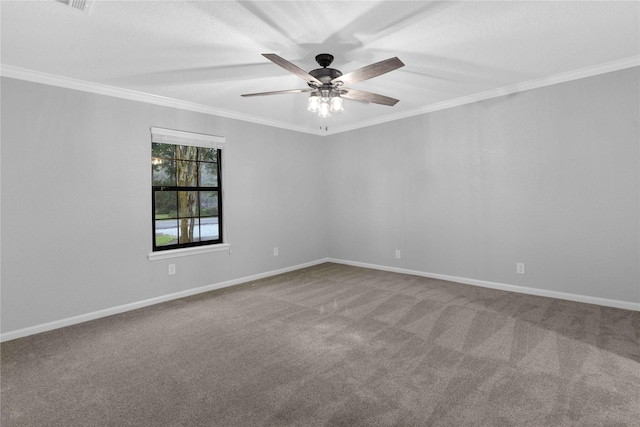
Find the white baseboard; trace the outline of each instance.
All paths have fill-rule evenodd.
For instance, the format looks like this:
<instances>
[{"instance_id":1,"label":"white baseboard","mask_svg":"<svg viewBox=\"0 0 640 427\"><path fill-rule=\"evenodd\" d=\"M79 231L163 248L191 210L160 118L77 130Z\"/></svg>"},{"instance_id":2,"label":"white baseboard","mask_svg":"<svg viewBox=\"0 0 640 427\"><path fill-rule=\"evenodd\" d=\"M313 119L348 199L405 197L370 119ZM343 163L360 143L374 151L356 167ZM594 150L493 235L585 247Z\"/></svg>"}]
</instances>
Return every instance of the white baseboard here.
<instances>
[{"instance_id":1,"label":"white baseboard","mask_svg":"<svg viewBox=\"0 0 640 427\"><path fill-rule=\"evenodd\" d=\"M328 262L412 275L449 281L488 288L519 293L561 299L636 311L640 311L640 303L629 302L533 288L432 273L366 263L330 258L324 258L310 262L254 275L234 279L205 286L169 294L67 318L9 332L0 335L0 342L7 341L89 321L133 310L218 289L252 281L317 265Z\"/></svg>"},{"instance_id":2,"label":"white baseboard","mask_svg":"<svg viewBox=\"0 0 640 427\"><path fill-rule=\"evenodd\" d=\"M629 302L562 292L533 288L499 283L446 275L425 272L399 268L330 258L326 260L328 262L399 273L443 280L494 289L518 293L547 297L611 307L636 311L640 311L640 303Z\"/></svg>"},{"instance_id":3,"label":"white baseboard","mask_svg":"<svg viewBox=\"0 0 640 427\"><path fill-rule=\"evenodd\" d=\"M314 261L285 268L249 276L242 277L205 286L169 294L105 309L29 327L0 334L0 342L7 341L32 335L101 318L137 309L206 292L281 274L328 262L327 258Z\"/></svg>"}]
</instances>

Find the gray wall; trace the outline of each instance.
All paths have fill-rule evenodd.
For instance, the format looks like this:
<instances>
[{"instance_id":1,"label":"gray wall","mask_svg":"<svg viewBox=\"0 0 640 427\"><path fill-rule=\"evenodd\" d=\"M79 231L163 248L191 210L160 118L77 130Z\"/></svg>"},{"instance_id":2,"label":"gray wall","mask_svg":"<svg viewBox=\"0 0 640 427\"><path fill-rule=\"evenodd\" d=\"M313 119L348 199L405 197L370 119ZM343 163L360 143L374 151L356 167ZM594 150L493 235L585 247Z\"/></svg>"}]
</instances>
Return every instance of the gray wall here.
<instances>
[{"instance_id":1,"label":"gray wall","mask_svg":"<svg viewBox=\"0 0 640 427\"><path fill-rule=\"evenodd\" d=\"M323 138L229 119L11 79L2 78L1 332L5 333L182 291L329 258L631 302L640 302L640 223L639 80L636 68L498 98ZM146 256L151 252L150 125L225 136L226 214L232 253L221 252L150 262ZM527 275L516 275L515 262L526 262ZM168 263L176 263L177 275L167 276ZM402 259L394 259L395 249L402 250ZM276 245L281 255L271 255Z\"/></svg>"},{"instance_id":2,"label":"gray wall","mask_svg":"<svg viewBox=\"0 0 640 427\"><path fill-rule=\"evenodd\" d=\"M639 181L639 68L634 68L462 106L337 135L328 140L328 172L329 256L333 258L424 272L630 302L640 302L639 244L640 240ZM516 275L516 262L526 262L526 275ZM395 249L401 249L402 259L395 259Z\"/></svg>"},{"instance_id":3,"label":"gray wall","mask_svg":"<svg viewBox=\"0 0 640 427\"><path fill-rule=\"evenodd\" d=\"M2 213L1 220L2 290L2 332L8 332L181 291L294 266L326 257L326 222L323 166L325 154L320 137L191 112L11 79L2 78ZM224 156L226 201L225 210L232 253L218 252L150 262L146 257L152 250L150 172L150 126L154 126L224 136L227 140ZM170 262L176 264L177 275L168 277L167 266ZM279 246L279 256L274 258L272 249Z\"/></svg>"}]
</instances>

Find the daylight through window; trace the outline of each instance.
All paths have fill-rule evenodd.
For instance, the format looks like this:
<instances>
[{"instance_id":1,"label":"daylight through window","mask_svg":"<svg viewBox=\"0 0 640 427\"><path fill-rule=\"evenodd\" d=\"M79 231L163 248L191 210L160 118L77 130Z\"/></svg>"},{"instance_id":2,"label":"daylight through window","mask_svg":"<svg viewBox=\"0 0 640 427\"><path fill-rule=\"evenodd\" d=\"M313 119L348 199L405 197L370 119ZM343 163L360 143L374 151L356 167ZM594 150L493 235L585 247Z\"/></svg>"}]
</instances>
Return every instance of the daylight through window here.
<instances>
[{"instance_id":1,"label":"daylight through window","mask_svg":"<svg viewBox=\"0 0 640 427\"><path fill-rule=\"evenodd\" d=\"M152 161L153 245L154 251L222 243L222 210L221 155L225 138L157 128L152 128Z\"/></svg>"}]
</instances>

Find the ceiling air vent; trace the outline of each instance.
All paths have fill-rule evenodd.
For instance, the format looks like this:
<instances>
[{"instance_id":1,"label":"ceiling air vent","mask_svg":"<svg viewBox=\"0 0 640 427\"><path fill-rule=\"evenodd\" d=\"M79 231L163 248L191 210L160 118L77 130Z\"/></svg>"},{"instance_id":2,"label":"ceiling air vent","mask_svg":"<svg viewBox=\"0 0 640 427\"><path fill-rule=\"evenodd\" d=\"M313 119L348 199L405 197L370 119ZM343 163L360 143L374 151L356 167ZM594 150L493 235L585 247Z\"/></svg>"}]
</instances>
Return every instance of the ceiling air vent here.
<instances>
[{"instance_id":1,"label":"ceiling air vent","mask_svg":"<svg viewBox=\"0 0 640 427\"><path fill-rule=\"evenodd\" d=\"M60 3L64 4L72 8L77 9L81 11L88 12L90 8L90 1L88 0L54 0Z\"/></svg>"}]
</instances>

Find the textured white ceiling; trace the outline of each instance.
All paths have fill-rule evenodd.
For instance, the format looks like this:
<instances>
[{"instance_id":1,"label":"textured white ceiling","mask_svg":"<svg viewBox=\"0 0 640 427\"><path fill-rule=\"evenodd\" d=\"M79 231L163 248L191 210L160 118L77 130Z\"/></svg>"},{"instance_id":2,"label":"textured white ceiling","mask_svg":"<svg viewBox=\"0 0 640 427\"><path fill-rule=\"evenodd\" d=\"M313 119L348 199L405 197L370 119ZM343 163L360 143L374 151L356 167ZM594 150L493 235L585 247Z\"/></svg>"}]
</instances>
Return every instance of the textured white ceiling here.
<instances>
[{"instance_id":1,"label":"textured white ceiling","mask_svg":"<svg viewBox=\"0 0 640 427\"><path fill-rule=\"evenodd\" d=\"M3 75L26 78L36 74L41 81L54 76L115 87L180 101L189 108L313 133L336 132L403 117L489 94L496 94L535 86L534 82L551 82L640 64L640 1L471 1L467 2L395 1L265 1L243 2L221 1L93 1L87 14L54 1L1 1L1 57ZM400 99L399 104L390 107L345 100L345 111L323 120L306 111L306 93L242 98L243 93L305 88L305 82L262 57L261 53L275 53L308 71L318 67L313 58L323 52L335 55L333 66L344 73L397 55L407 66L352 87Z\"/></svg>"}]
</instances>

